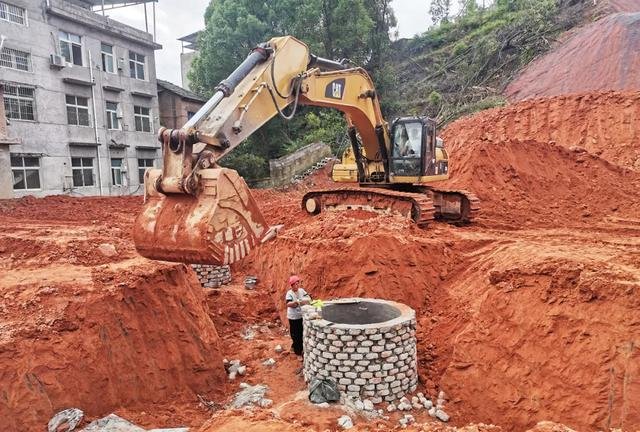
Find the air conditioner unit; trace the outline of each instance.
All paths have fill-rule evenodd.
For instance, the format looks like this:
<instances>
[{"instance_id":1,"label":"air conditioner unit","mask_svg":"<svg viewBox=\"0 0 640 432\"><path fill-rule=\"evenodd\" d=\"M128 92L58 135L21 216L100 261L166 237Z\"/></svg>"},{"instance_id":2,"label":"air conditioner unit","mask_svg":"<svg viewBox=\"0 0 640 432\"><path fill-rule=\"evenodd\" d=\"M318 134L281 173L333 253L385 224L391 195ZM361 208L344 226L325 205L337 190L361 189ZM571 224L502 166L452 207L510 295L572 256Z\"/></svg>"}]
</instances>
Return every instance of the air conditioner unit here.
<instances>
[{"instance_id":1,"label":"air conditioner unit","mask_svg":"<svg viewBox=\"0 0 640 432\"><path fill-rule=\"evenodd\" d=\"M118 119L122 119L123 117L123 112L121 107L118 107L116 111L116 116Z\"/></svg>"},{"instance_id":2,"label":"air conditioner unit","mask_svg":"<svg viewBox=\"0 0 640 432\"><path fill-rule=\"evenodd\" d=\"M64 58L60 55L55 54L51 54L50 57L50 66L56 68L62 68L66 66L66 62Z\"/></svg>"},{"instance_id":3,"label":"air conditioner unit","mask_svg":"<svg viewBox=\"0 0 640 432\"><path fill-rule=\"evenodd\" d=\"M117 69L119 70L123 70L124 68L124 62L125 64L124 58L121 57L117 59Z\"/></svg>"}]
</instances>

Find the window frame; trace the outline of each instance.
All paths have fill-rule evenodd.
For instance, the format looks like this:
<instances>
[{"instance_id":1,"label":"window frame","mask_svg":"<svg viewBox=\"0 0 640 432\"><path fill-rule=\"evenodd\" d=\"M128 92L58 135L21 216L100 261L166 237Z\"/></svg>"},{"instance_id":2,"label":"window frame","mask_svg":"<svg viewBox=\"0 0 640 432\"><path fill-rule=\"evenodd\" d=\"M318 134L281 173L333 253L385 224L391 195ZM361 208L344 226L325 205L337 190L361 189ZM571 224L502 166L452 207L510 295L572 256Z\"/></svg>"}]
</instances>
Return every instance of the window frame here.
<instances>
[{"instance_id":1,"label":"window frame","mask_svg":"<svg viewBox=\"0 0 640 432\"><path fill-rule=\"evenodd\" d=\"M26 72L32 72L31 52L25 51L15 48L4 46L0 52L0 67L19 71ZM18 67L18 63L17 58L18 53L25 55L27 69L22 69ZM9 56L9 61L12 66L7 66L2 63L3 56Z\"/></svg>"},{"instance_id":2,"label":"window frame","mask_svg":"<svg viewBox=\"0 0 640 432\"><path fill-rule=\"evenodd\" d=\"M155 166L155 158L139 158L141 157L137 158L138 168L138 176L139 184L144 184L144 176L146 172L147 169L156 167ZM148 165L149 162L151 162L151 165Z\"/></svg>"},{"instance_id":3,"label":"window frame","mask_svg":"<svg viewBox=\"0 0 640 432\"><path fill-rule=\"evenodd\" d=\"M72 182L74 188L96 187L95 183L94 158L92 157L79 157L71 156ZM83 185L76 185L76 179L74 173L76 171L80 171L80 177L82 180ZM86 171L90 171L91 184L86 184L85 179ZM80 165L74 166L74 159L80 161ZM85 160L89 160L91 164L87 166L85 164Z\"/></svg>"},{"instance_id":4,"label":"window frame","mask_svg":"<svg viewBox=\"0 0 640 432\"><path fill-rule=\"evenodd\" d=\"M82 36L59 29L58 32L58 36L60 51L61 56L64 58L67 65L74 66L84 67L84 59L83 40ZM69 44L69 52L71 61L68 61L63 52L62 46L63 42ZM80 51L79 54L79 64L75 62L76 59L73 48L75 44L78 46ZM72 40L71 36L74 36L78 38L79 42ZM63 34L67 36L63 38Z\"/></svg>"},{"instance_id":5,"label":"window frame","mask_svg":"<svg viewBox=\"0 0 640 432\"><path fill-rule=\"evenodd\" d=\"M11 120L33 122L37 122L36 107L36 87L18 83L4 82L4 101L6 118ZM30 110L31 109L32 118L22 118L22 112L23 104L20 102L27 102L31 102ZM18 111L20 117L11 116L15 111L9 108L12 101L17 104ZM30 89L32 94L31 97L20 95L20 89ZM16 89L16 95L10 94L11 87Z\"/></svg>"},{"instance_id":6,"label":"window frame","mask_svg":"<svg viewBox=\"0 0 640 432\"><path fill-rule=\"evenodd\" d=\"M134 128L136 132L142 132L153 133L153 126L151 114L151 108L137 105L134 105ZM145 130L144 125L144 119L148 120L148 130ZM138 118L140 121L140 129L138 129ZM143 110L147 110L147 114L142 113Z\"/></svg>"},{"instance_id":7,"label":"window frame","mask_svg":"<svg viewBox=\"0 0 640 432\"><path fill-rule=\"evenodd\" d=\"M146 60L147 56L136 52L129 49L129 69L130 71L129 76L133 79L137 79L142 81L146 81ZM138 75L138 70L136 64L142 66L142 79ZM138 59L142 56L142 61ZM134 58L131 57L134 56Z\"/></svg>"},{"instance_id":8,"label":"window frame","mask_svg":"<svg viewBox=\"0 0 640 432\"><path fill-rule=\"evenodd\" d=\"M124 158L110 158L111 176L112 182L112 186L123 186L123 174L124 162ZM120 161L119 166L114 166L113 164L116 160ZM116 183L116 172L118 173L119 183Z\"/></svg>"},{"instance_id":9,"label":"window frame","mask_svg":"<svg viewBox=\"0 0 640 432\"><path fill-rule=\"evenodd\" d=\"M28 12L26 8L2 1L0 1L0 21L6 21L14 24L23 26L28 27ZM25 22L18 22L9 18L12 16L18 16L14 13L11 13L10 8L12 7L23 12L22 19ZM3 13L2 8L4 4L5 8L4 14L5 16L3 19Z\"/></svg>"},{"instance_id":10,"label":"window frame","mask_svg":"<svg viewBox=\"0 0 640 432\"><path fill-rule=\"evenodd\" d=\"M105 103L105 108L107 119L105 126L107 130L122 130L121 125L120 119L118 116L118 107L119 103L117 102L107 100ZM109 104L114 104L116 109L109 109ZM114 128L113 125L114 119L117 127Z\"/></svg>"},{"instance_id":11,"label":"window frame","mask_svg":"<svg viewBox=\"0 0 640 432\"><path fill-rule=\"evenodd\" d=\"M89 98L88 97L80 96L65 94L65 100L67 115L67 124L76 126L85 127L89 127L91 126L89 106L88 102ZM86 109L87 113L87 124L80 124L80 109ZM74 108L77 122L75 123L70 123L69 112L69 108ZM79 98L85 99L87 104L86 106L77 104ZM68 98L74 98L74 103L72 104L69 103Z\"/></svg>"},{"instance_id":12,"label":"window frame","mask_svg":"<svg viewBox=\"0 0 640 432\"><path fill-rule=\"evenodd\" d=\"M101 49L102 71L111 74L117 74L116 60L115 51L115 46L104 42L101 42ZM109 57L111 58L111 66L112 70L110 72L105 66L105 58ZM111 53L106 52L104 49L105 45L111 48Z\"/></svg>"},{"instance_id":13,"label":"window frame","mask_svg":"<svg viewBox=\"0 0 640 432\"><path fill-rule=\"evenodd\" d=\"M10 153L10 161L13 185L12 186L12 190L17 191L38 191L42 190L41 167L41 157L22 154L18 154ZM27 179L27 171L37 171L38 177L38 188L30 188ZM16 184L17 184L15 175L16 171L21 172L23 176L24 188L16 188ZM24 159L33 159L37 161L37 165L33 166L27 166ZM14 158L20 158L21 162L21 166L14 165Z\"/></svg>"}]
</instances>

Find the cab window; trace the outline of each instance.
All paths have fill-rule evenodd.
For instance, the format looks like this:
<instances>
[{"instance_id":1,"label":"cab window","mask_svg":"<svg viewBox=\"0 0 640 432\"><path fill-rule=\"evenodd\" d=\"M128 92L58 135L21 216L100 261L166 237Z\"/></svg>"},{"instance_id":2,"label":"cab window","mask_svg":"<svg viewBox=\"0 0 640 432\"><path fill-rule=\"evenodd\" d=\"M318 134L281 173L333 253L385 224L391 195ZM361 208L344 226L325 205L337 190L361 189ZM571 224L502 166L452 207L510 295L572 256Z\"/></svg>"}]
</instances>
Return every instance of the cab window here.
<instances>
[{"instance_id":1,"label":"cab window","mask_svg":"<svg viewBox=\"0 0 640 432\"><path fill-rule=\"evenodd\" d=\"M401 123L394 128L394 147L393 158L420 158L422 138L422 124L419 122L414 122L410 123Z\"/></svg>"}]
</instances>

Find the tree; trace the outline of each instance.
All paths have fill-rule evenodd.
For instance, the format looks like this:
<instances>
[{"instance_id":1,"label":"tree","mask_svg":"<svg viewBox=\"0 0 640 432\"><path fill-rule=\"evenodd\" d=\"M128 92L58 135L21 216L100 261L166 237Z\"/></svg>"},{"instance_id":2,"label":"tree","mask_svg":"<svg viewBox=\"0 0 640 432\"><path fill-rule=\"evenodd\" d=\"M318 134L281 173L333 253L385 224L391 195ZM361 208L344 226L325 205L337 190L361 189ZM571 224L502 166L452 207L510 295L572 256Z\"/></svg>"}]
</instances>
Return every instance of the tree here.
<instances>
[{"instance_id":1,"label":"tree","mask_svg":"<svg viewBox=\"0 0 640 432\"><path fill-rule=\"evenodd\" d=\"M389 0L274 0L266 1L244 0L212 0L205 13L206 27L199 39L200 53L194 60L189 76L194 90L204 94L211 95L215 86L232 72L244 59L253 47L275 36L290 34L306 43L314 54L333 59L347 58L368 69L374 78L379 77L376 73L383 67L390 44L389 29L396 25ZM337 127L344 128L344 122L340 115L324 115L308 116L309 113L318 113L319 109L303 108L293 120L286 123L278 118L271 120L244 144L234 151L224 162L237 167L246 172L264 173L268 159L281 156L287 151L294 150L319 138L326 139L334 135ZM246 152L258 157L240 157Z\"/></svg>"},{"instance_id":2,"label":"tree","mask_svg":"<svg viewBox=\"0 0 640 432\"><path fill-rule=\"evenodd\" d=\"M445 23L449 21L449 17L451 4L451 0L432 0L429 9L429 13L434 24L435 25L439 24L444 22Z\"/></svg>"}]
</instances>

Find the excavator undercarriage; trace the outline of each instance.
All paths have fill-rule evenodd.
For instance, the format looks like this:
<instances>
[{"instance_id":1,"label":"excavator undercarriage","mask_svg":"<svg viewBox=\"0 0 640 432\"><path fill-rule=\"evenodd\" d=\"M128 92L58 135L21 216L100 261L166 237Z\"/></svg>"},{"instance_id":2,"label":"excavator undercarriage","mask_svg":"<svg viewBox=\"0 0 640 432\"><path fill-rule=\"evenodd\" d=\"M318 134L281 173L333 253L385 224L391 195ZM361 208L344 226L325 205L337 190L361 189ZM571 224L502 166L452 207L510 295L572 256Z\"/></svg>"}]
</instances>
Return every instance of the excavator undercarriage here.
<instances>
[{"instance_id":1,"label":"excavator undercarriage","mask_svg":"<svg viewBox=\"0 0 640 432\"><path fill-rule=\"evenodd\" d=\"M310 191L303 196L301 208L311 215L316 215L323 211L337 211L358 209L383 214L397 214L410 218L420 227L425 227L434 220L439 220L458 225L470 224L479 212L479 201L477 197L468 191L460 190L448 190L419 185L412 187L412 192L396 191L388 189L365 187L344 187L340 188Z\"/></svg>"}]
</instances>

